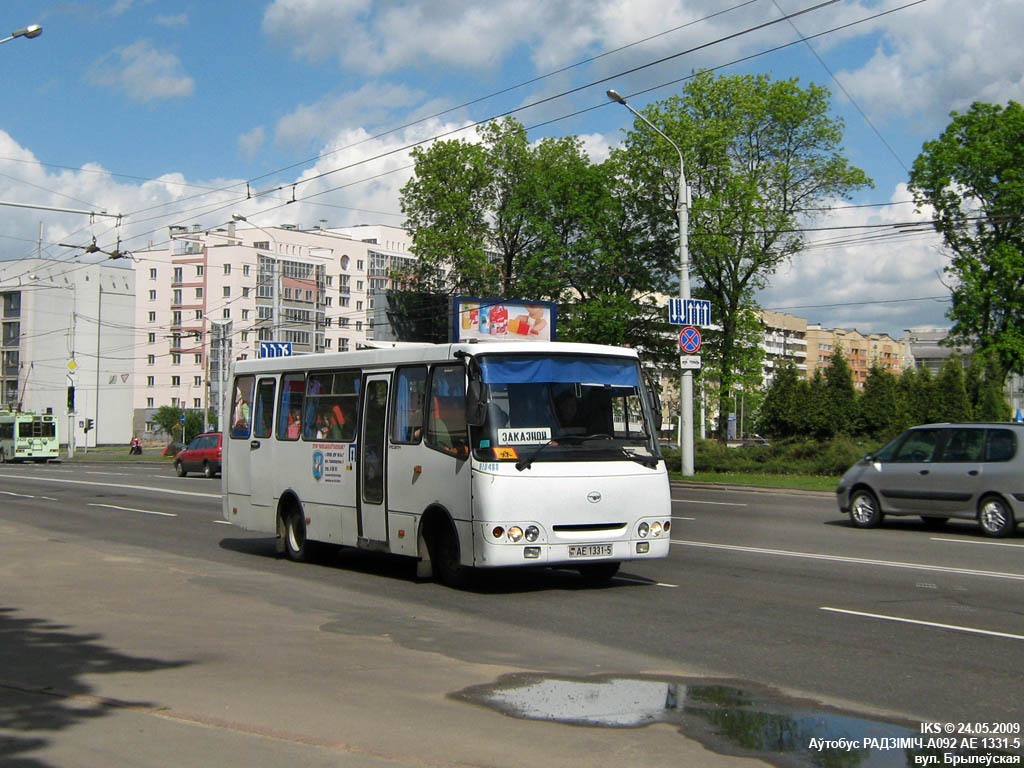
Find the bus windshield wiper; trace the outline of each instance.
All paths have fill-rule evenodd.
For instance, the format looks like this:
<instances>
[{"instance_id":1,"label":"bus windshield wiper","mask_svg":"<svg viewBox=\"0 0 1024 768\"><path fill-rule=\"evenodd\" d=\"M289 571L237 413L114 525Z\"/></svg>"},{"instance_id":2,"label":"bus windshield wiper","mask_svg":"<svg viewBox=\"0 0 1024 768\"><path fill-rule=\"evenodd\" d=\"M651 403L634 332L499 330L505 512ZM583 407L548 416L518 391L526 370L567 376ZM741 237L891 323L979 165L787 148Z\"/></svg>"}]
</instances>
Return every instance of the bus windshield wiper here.
<instances>
[{"instance_id":1,"label":"bus windshield wiper","mask_svg":"<svg viewBox=\"0 0 1024 768\"><path fill-rule=\"evenodd\" d=\"M621 449L624 456L643 465L643 466L654 469L658 464L658 457L641 455L628 451L624 446Z\"/></svg>"},{"instance_id":2,"label":"bus windshield wiper","mask_svg":"<svg viewBox=\"0 0 1024 768\"><path fill-rule=\"evenodd\" d=\"M557 445L559 441L579 444L591 440L612 440L614 436L604 433L595 433L587 435L562 435L554 437L540 446L528 456L521 459L514 465L517 470L521 471L529 468L540 453L544 451L547 447L553 444ZM623 449L623 454L635 460L641 461L647 465L641 458L630 455Z\"/></svg>"},{"instance_id":3,"label":"bus windshield wiper","mask_svg":"<svg viewBox=\"0 0 1024 768\"><path fill-rule=\"evenodd\" d=\"M513 465L519 471L530 468L530 467L535 459L544 449L553 444L557 444L558 439L565 439L563 438L553 438L537 447L529 456L522 458Z\"/></svg>"}]
</instances>

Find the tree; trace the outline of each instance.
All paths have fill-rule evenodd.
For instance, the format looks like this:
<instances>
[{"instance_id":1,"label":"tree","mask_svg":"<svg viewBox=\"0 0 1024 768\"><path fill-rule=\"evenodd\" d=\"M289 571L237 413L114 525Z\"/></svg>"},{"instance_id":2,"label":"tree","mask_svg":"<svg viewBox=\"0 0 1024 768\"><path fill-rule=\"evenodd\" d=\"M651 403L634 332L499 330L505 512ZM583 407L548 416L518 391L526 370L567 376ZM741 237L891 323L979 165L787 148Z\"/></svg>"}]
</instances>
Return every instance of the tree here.
<instances>
[{"instance_id":1,"label":"tree","mask_svg":"<svg viewBox=\"0 0 1024 768\"><path fill-rule=\"evenodd\" d=\"M1008 421L1012 416L1012 409L1006 399L1002 387L1002 375L999 364L991 360L985 361L975 354L971 359L965 377L965 388L974 420L979 421Z\"/></svg>"},{"instance_id":2,"label":"tree","mask_svg":"<svg viewBox=\"0 0 1024 768\"><path fill-rule=\"evenodd\" d=\"M952 355L944 363L936 379L935 386L935 402L937 410L934 415L935 421L950 422L963 422L971 419L971 406L965 386L962 358L958 355Z\"/></svg>"},{"instance_id":3,"label":"tree","mask_svg":"<svg viewBox=\"0 0 1024 768\"><path fill-rule=\"evenodd\" d=\"M907 411L911 424L916 425L934 422L938 410L936 399L934 379L927 368L916 369L908 368L901 376L899 382L899 389L906 403Z\"/></svg>"},{"instance_id":4,"label":"tree","mask_svg":"<svg viewBox=\"0 0 1024 768\"><path fill-rule=\"evenodd\" d=\"M177 406L170 406L166 405L160 407L152 417L153 423L157 426L173 440L180 440L185 444L199 433L203 432L205 428L203 411L185 410ZM185 414L185 434L183 440L180 420L183 413Z\"/></svg>"},{"instance_id":5,"label":"tree","mask_svg":"<svg viewBox=\"0 0 1024 768\"><path fill-rule=\"evenodd\" d=\"M951 113L952 121L938 139L926 142L910 173L910 187L918 204L933 206L933 223L953 256L946 271L953 279L952 304L946 315L954 322L950 340L972 344L980 355L997 360L1002 370L1024 373L1024 220L1021 216L1024 202L1024 108L1012 100L1004 107L976 102L965 114Z\"/></svg>"},{"instance_id":6,"label":"tree","mask_svg":"<svg viewBox=\"0 0 1024 768\"><path fill-rule=\"evenodd\" d=\"M824 373L826 396L826 412L834 434L850 434L855 426L857 413L856 390L853 381L851 369L844 356L841 348L837 345L831 357L831 361Z\"/></svg>"},{"instance_id":7,"label":"tree","mask_svg":"<svg viewBox=\"0 0 1024 768\"><path fill-rule=\"evenodd\" d=\"M578 137L546 138L531 146L521 123L510 118L478 128L480 142L447 141L414 151L415 175L402 189L401 200L417 261L406 276L408 287L415 291L556 301L559 305L559 339L633 346L666 358L673 347L663 308L657 307L653 294L668 287L668 274L641 244L639 231L622 206L621 176L613 163L592 164Z\"/></svg>"},{"instance_id":8,"label":"tree","mask_svg":"<svg viewBox=\"0 0 1024 768\"><path fill-rule=\"evenodd\" d=\"M776 438L792 437L800 433L800 413L802 406L799 375L794 364L789 361L778 368L761 404L758 421L758 431Z\"/></svg>"},{"instance_id":9,"label":"tree","mask_svg":"<svg viewBox=\"0 0 1024 768\"><path fill-rule=\"evenodd\" d=\"M878 440L892 438L910 425L907 414L906 403L899 386L899 380L893 373L874 364L869 371L863 392L858 401L858 415L859 429L868 436Z\"/></svg>"},{"instance_id":10,"label":"tree","mask_svg":"<svg viewBox=\"0 0 1024 768\"><path fill-rule=\"evenodd\" d=\"M840 150L842 122L828 114L830 93L821 86L798 87L796 80L772 81L766 76L736 75L717 77L705 71L692 78L679 96L649 105L644 114L683 151L687 180L693 188L689 244L691 267L722 329L718 365L721 382L719 393L721 413L727 413L739 347L738 330L744 308L751 306L754 290L764 286L779 265L802 248L803 235L798 231L803 210L871 183L862 171L850 165ZM677 208L679 160L671 146L638 119L626 138L624 148L612 154L632 186L626 202L629 211L641 224L653 258L662 262L677 258ZM719 439L725 439L727 421L719 418Z\"/></svg>"},{"instance_id":11,"label":"tree","mask_svg":"<svg viewBox=\"0 0 1024 768\"><path fill-rule=\"evenodd\" d=\"M447 294L492 295L497 284L498 272L487 260L490 231L487 221L492 199L491 174L484 146L459 140L434 142L428 149L415 148L412 153L416 169L415 176L401 189L401 204L417 259L410 278L417 289Z\"/></svg>"}]
</instances>

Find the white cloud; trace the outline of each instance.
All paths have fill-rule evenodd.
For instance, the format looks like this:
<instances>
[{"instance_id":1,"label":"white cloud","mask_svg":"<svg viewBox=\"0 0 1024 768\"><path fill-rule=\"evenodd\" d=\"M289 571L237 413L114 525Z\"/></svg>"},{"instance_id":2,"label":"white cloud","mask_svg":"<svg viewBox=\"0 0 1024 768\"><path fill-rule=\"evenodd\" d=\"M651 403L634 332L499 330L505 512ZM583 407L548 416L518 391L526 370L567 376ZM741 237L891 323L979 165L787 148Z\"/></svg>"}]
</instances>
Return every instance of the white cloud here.
<instances>
[{"instance_id":1,"label":"white cloud","mask_svg":"<svg viewBox=\"0 0 1024 768\"><path fill-rule=\"evenodd\" d=\"M998 0L976 0L967 7L957 0L933 0L886 18L881 41L870 60L861 66L837 73L854 98L874 115L901 114L906 115L925 114L932 125L944 125L949 111L966 108L976 100L997 103L1024 99L1024 71L1015 52L1019 46L1020 29L1024 29L1024 4L1002 2Z\"/></svg>"},{"instance_id":2,"label":"white cloud","mask_svg":"<svg viewBox=\"0 0 1024 768\"><path fill-rule=\"evenodd\" d=\"M931 230L887 239L898 230L885 228L869 230L841 230L807 233L808 247L780 269L770 280L770 287L759 294L758 301L763 307L785 311L831 327L854 327L863 332L886 332L898 337L904 329L922 325L943 325L949 290L943 283L943 270L948 262L939 236ZM928 209L916 215L913 205L904 204L910 197L905 184L900 183L890 198L893 204L877 209L845 208L829 213L826 224L811 222L807 226L893 225L919 221L927 225L931 220ZM923 301L905 301L909 299L928 299ZM937 301L926 297L943 297Z\"/></svg>"},{"instance_id":3,"label":"white cloud","mask_svg":"<svg viewBox=\"0 0 1024 768\"><path fill-rule=\"evenodd\" d=\"M263 33L283 44L291 46L296 56L320 63L335 58L345 67L377 75L430 61L456 66L495 68L510 55L529 55L538 70L561 67L586 53L634 41L721 10L713 0L672 0L564 0L558 3L539 3L526 0L498 0L473 6L453 0L381 0L372 4L366 0L275 0L266 10L263 21ZM718 25L731 31L751 17L747 12L701 26L702 39L714 38ZM645 47L644 56L668 47L682 47L679 36L669 36Z\"/></svg>"},{"instance_id":4,"label":"white cloud","mask_svg":"<svg viewBox=\"0 0 1024 768\"><path fill-rule=\"evenodd\" d=\"M90 70L90 79L96 84L121 90L132 100L140 103L189 96L194 91L194 79L183 72L180 60L174 55L160 51L147 41L140 40L130 45L116 49L97 61Z\"/></svg>"},{"instance_id":5,"label":"white cloud","mask_svg":"<svg viewBox=\"0 0 1024 768\"><path fill-rule=\"evenodd\" d=\"M384 121L398 122L396 115L406 115L408 110L419 105L425 95L404 86L371 82L352 92L327 95L313 103L300 105L291 112L278 120L275 130L275 141L280 145L301 146L313 140L323 142L345 127L377 125Z\"/></svg>"},{"instance_id":6,"label":"white cloud","mask_svg":"<svg viewBox=\"0 0 1024 768\"><path fill-rule=\"evenodd\" d=\"M180 28L188 25L188 12L183 12L176 15L159 15L154 18L154 23L158 25L170 28Z\"/></svg>"},{"instance_id":7,"label":"white cloud","mask_svg":"<svg viewBox=\"0 0 1024 768\"><path fill-rule=\"evenodd\" d=\"M241 152L250 159L254 158L264 144L266 133L264 126L260 125L245 133L239 136L238 141L238 145Z\"/></svg>"}]
</instances>

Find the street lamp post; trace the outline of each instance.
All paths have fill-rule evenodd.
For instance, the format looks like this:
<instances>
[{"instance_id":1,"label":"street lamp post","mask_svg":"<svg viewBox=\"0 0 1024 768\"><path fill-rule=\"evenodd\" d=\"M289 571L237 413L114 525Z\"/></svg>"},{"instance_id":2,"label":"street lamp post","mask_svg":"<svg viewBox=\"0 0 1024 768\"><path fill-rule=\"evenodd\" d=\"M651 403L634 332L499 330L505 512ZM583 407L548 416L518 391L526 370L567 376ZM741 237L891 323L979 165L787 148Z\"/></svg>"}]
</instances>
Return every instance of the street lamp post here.
<instances>
[{"instance_id":1,"label":"street lamp post","mask_svg":"<svg viewBox=\"0 0 1024 768\"><path fill-rule=\"evenodd\" d=\"M19 37L24 37L28 39L37 38L42 32L42 25L34 24L14 31L7 37L0 40L0 45Z\"/></svg>"},{"instance_id":2,"label":"street lamp post","mask_svg":"<svg viewBox=\"0 0 1024 768\"><path fill-rule=\"evenodd\" d=\"M606 94L608 98L622 105L659 135L675 149L679 157L678 221L680 266L679 273L679 295L684 302L690 298L688 244L688 190L685 180L684 158L679 146L648 119L629 105L625 99L616 90L608 90ZM685 369L680 371L680 417L679 438L681 457L681 471L684 476L692 476L694 471L693 424L693 379L691 370Z\"/></svg>"}]
</instances>

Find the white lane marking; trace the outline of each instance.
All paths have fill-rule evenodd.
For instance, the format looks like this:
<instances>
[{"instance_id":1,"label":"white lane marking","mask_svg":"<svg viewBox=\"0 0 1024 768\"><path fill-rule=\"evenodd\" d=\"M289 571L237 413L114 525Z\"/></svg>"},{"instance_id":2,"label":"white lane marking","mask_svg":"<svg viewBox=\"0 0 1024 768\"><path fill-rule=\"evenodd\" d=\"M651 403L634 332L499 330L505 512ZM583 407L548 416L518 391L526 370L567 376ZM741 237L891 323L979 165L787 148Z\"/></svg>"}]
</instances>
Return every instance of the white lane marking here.
<instances>
[{"instance_id":1,"label":"white lane marking","mask_svg":"<svg viewBox=\"0 0 1024 768\"><path fill-rule=\"evenodd\" d=\"M106 504L88 503L87 506L107 508L124 511L131 511L155 516L176 517L178 515L171 513L167 513L155 511L132 508Z\"/></svg>"},{"instance_id":2,"label":"white lane marking","mask_svg":"<svg viewBox=\"0 0 1024 768\"><path fill-rule=\"evenodd\" d=\"M703 542L679 540L671 540L672 544L713 549L719 549L760 554L867 565L918 570L1024 581L1024 574L966 569L896 561L879 560L812 553L718 544Z\"/></svg>"},{"instance_id":3,"label":"white lane marking","mask_svg":"<svg viewBox=\"0 0 1024 768\"><path fill-rule=\"evenodd\" d=\"M95 475L118 476L126 476L128 473L111 472L97 471L87 471L83 474Z\"/></svg>"},{"instance_id":4,"label":"white lane marking","mask_svg":"<svg viewBox=\"0 0 1024 768\"><path fill-rule=\"evenodd\" d=\"M6 491L0 491L0 494L13 497L26 498L32 499L36 498L36 496Z\"/></svg>"},{"instance_id":5,"label":"white lane marking","mask_svg":"<svg viewBox=\"0 0 1024 768\"><path fill-rule=\"evenodd\" d=\"M657 582L653 582L649 580L633 579L626 576L616 575L613 580L625 581L626 582L647 585L651 585L670 588L677 588L679 585Z\"/></svg>"},{"instance_id":6,"label":"white lane marking","mask_svg":"<svg viewBox=\"0 0 1024 768\"><path fill-rule=\"evenodd\" d=\"M1017 544L987 541L977 541L965 539L957 539L937 537L931 537L931 540L935 541L957 543L996 546L1000 546L1014 548L1024 548L1024 546Z\"/></svg>"},{"instance_id":7,"label":"white lane marking","mask_svg":"<svg viewBox=\"0 0 1024 768\"><path fill-rule=\"evenodd\" d=\"M144 486L118 484L116 488L148 491L179 495L221 499L221 494L214 494ZM56 478L47 478L28 475L20 475L0 474L0 477L12 479L85 485L92 486L111 487L110 483L78 480L71 480Z\"/></svg>"},{"instance_id":8,"label":"white lane marking","mask_svg":"<svg viewBox=\"0 0 1024 768\"><path fill-rule=\"evenodd\" d=\"M229 522L224 520L214 520L213 523L218 524L227 525L231 525L233 524Z\"/></svg>"},{"instance_id":9,"label":"white lane marking","mask_svg":"<svg viewBox=\"0 0 1024 768\"><path fill-rule=\"evenodd\" d=\"M749 505L745 503L718 502L716 501L708 501L688 499L684 499L672 497L671 501L680 503L699 504L745 507Z\"/></svg>"},{"instance_id":10,"label":"white lane marking","mask_svg":"<svg viewBox=\"0 0 1024 768\"><path fill-rule=\"evenodd\" d=\"M820 610L836 613L918 625L982 635L999 637L1020 640L1024 640L1024 635L1020 635L949 624L911 619L903 617L892 616L822 606Z\"/></svg>"},{"instance_id":11,"label":"white lane marking","mask_svg":"<svg viewBox=\"0 0 1024 768\"><path fill-rule=\"evenodd\" d=\"M697 519L693 517L686 517L672 516L672 518L670 519L677 520L687 520L692 521Z\"/></svg>"}]
</instances>

